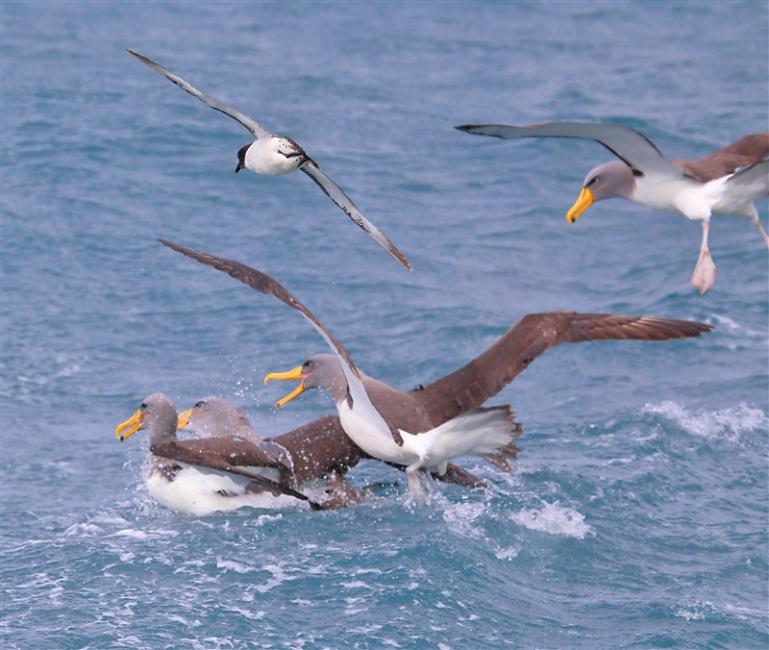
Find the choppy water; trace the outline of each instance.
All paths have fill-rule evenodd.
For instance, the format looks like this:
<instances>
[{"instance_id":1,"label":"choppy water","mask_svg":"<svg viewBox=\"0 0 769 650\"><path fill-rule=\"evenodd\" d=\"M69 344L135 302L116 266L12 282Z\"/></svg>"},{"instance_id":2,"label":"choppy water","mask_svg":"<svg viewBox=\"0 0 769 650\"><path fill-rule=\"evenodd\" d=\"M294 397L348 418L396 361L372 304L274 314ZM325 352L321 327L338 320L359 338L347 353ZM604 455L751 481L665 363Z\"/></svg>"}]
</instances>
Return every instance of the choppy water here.
<instances>
[{"instance_id":1,"label":"choppy water","mask_svg":"<svg viewBox=\"0 0 769 650\"><path fill-rule=\"evenodd\" d=\"M767 252L744 219L717 219L711 236L720 283L702 299L686 285L699 247L699 225L615 200L595 207L572 228L563 219L586 171L608 157L597 144L568 142L499 142L458 134L451 125L472 121L616 120L642 129L673 157L696 157L752 131L767 130L767 3L715 3L171 4L2 2L2 645L9 648L482 647L767 647L767 445L769 441ZM279 433L330 410L322 395L307 395L277 415L270 407L277 394L259 385L265 371L291 367L325 346L299 317L224 277L171 254L153 241L159 235L261 266L293 288L348 346L361 368L404 389L442 375L472 357L526 312L557 309L646 313L703 320L717 326L709 337L666 344L600 343L558 347L541 358L494 401L511 401L526 429L515 474L507 477L472 460L465 464L494 483L489 494L441 486L427 507L406 508L402 489L383 490L366 505L340 512L244 511L203 518L181 517L149 501L140 477L147 441L117 444L111 430L148 393L163 390L184 406L211 391L238 400L265 434ZM299 140L415 263L408 275L360 233L305 178L234 175L235 151L249 140L237 124L201 105L126 55L126 46L148 54L278 131ZM367 462L352 473L355 484L400 479L389 469Z\"/></svg>"}]
</instances>

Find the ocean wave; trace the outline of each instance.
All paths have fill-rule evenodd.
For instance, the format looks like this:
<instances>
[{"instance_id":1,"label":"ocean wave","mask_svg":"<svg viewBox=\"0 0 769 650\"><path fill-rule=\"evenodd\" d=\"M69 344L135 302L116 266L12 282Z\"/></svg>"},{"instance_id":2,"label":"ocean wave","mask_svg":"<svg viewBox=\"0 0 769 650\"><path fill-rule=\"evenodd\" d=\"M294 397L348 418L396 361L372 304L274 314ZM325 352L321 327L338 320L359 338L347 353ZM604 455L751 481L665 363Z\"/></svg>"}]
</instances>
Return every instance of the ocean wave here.
<instances>
[{"instance_id":1,"label":"ocean wave","mask_svg":"<svg viewBox=\"0 0 769 650\"><path fill-rule=\"evenodd\" d=\"M585 523L584 516L572 508L561 506L557 502L552 503L546 503L540 508L523 509L516 513L512 513L510 517L515 523L530 529L554 535L583 539L587 534L592 532L591 527Z\"/></svg>"},{"instance_id":2,"label":"ocean wave","mask_svg":"<svg viewBox=\"0 0 769 650\"><path fill-rule=\"evenodd\" d=\"M761 409L753 408L742 402L737 407L718 410L710 412L692 413L675 402L666 400L658 404L646 404L641 411L645 413L659 415L673 422L692 435L710 439L723 438L736 443L742 434L759 430L765 430L769 428L769 418Z\"/></svg>"}]
</instances>

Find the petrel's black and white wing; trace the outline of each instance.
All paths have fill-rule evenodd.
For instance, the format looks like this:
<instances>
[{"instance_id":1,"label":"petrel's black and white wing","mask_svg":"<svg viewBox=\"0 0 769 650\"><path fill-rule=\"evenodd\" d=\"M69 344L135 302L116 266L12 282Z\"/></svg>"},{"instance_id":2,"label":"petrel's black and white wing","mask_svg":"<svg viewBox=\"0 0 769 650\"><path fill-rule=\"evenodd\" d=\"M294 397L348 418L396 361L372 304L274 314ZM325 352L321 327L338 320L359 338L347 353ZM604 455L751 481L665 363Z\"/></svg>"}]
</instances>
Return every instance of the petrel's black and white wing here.
<instances>
[{"instance_id":1,"label":"petrel's black and white wing","mask_svg":"<svg viewBox=\"0 0 769 650\"><path fill-rule=\"evenodd\" d=\"M392 435L396 441L402 440L399 431L387 422L372 403L360 378L359 372L346 349L309 309L304 306L291 292L270 276L245 264L179 245L160 238L162 244L192 259L221 271L264 294L274 296L303 315L320 334L335 354L343 371L353 403L352 408L374 428L385 435Z\"/></svg>"},{"instance_id":2,"label":"petrel's black and white wing","mask_svg":"<svg viewBox=\"0 0 769 650\"><path fill-rule=\"evenodd\" d=\"M207 95L196 88L180 77L154 61L128 48L130 54L163 76L182 89L200 100L210 107L234 119L244 126L256 139L269 138L274 135L253 119L234 108Z\"/></svg>"},{"instance_id":3,"label":"petrel's black and white wing","mask_svg":"<svg viewBox=\"0 0 769 650\"><path fill-rule=\"evenodd\" d=\"M468 133L506 139L529 138L571 138L592 140L601 144L635 171L644 174L666 175L679 178L683 175L682 170L665 158L653 142L640 132L634 129L620 125L599 123L563 122L552 122L521 127L498 124L460 125L454 128Z\"/></svg>"},{"instance_id":4,"label":"petrel's black and white wing","mask_svg":"<svg viewBox=\"0 0 769 650\"><path fill-rule=\"evenodd\" d=\"M411 265L409 261L389 239L372 223L365 218L350 198L330 177L325 174L313 160L308 159L299 168L316 183L320 188L350 219L370 236L393 257L406 268L411 270Z\"/></svg>"}]
</instances>

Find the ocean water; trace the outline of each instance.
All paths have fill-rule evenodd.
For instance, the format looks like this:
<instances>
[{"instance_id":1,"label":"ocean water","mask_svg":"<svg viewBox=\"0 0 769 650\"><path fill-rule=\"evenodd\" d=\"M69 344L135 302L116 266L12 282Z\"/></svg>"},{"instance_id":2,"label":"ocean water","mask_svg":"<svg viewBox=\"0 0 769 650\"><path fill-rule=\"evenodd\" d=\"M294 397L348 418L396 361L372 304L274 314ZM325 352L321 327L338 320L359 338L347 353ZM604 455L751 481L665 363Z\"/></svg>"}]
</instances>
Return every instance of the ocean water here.
<instances>
[{"instance_id":1,"label":"ocean water","mask_svg":"<svg viewBox=\"0 0 769 650\"><path fill-rule=\"evenodd\" d=\"M478 121L526 123L557 119L610 120L643 129L670 157L698 157L747 133L768 129L769 14L766 2L376 3L95 3L4 1L0 6L2 71L2 335L0 644L5 648L659 648L766 648L768 635L769 255L746 219L716 218L710 238L719 284L702 298L687 285L701 238L699 224L617 200L596 205L573 227L563 220L587 170L610 157L598 144L561 141L505 142L459 134L452 125ZM325 346L298 314L156 244L159 236L245 261L274 275L298 294L348 347L362 369L403 389L441 376L476 355L526 312L560 309L646 314L701 320L716 326L712 335L671 343L603 342L555 347L490 403L511 402L525 428L515 472L507 476L471 458L462 462L493 485L487 492L436 486L427 506L406 505L402 476L371 460L352 470L354 484L396 481L361 506L339 511L245 510L195 519L168 511L148 498L142 478L146 436L119 445L111 432L149 392L164 391L182 408L211 392L236 400L264 435L277 434L331 411L330 401L316 391L276 414L277 388L261 386L263 373L292 367ZM185 94L125 54L128 46L155 58L202 88L301 143L415 264L409 275L365 237L303 176L268 178L232 173L246 130Z\"/></svg>"}]
</instances>

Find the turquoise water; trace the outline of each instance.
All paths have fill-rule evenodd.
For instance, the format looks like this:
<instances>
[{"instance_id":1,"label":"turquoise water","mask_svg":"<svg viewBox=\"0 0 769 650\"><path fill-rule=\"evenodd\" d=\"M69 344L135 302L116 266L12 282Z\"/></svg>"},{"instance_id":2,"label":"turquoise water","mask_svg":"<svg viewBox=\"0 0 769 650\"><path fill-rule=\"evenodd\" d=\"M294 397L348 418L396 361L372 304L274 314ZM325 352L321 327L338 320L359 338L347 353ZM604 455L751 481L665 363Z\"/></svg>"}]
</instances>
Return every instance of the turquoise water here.
<instances>
[{"instance_id":1,"label":"turquoise water","mask_svg":"<svg viewBox=\"0 0 769 650\"><path fill-rule=\"evenodd\" d=\"M641 128L671 157L697 157L748 133L767 129L769 33L767 3L648 3L192 4L2 2L2 646L10 648L216 648L767 647L769 426L767 251L745 219L714 219L710 246L719 271L717 287L702 298L687 286L699 245L700 225L616 200L596 205L573 227L563 221L587 170L609 158L597 144L559 141L502 142L458 133L453 124L486 121L524 123L558 119L610 120ZM248 510L196 519L175 514L150 501L141 477L147 438L118 445L111 432L149 392L165 391L182 407L212 391L243 404L262 433L277 434L332 410L317 391L274 413L276 389L260 385L264 372L291 367L326 347L297 314L157 245L160 236L248 262L281 279L323 319L367 372L404 389L430 381L472 358L527 312L560 309L652 314L707 321L716 331L699 339L659 344L604 342L559 347L545 354L492 402L511 402L525 427L515 473L507 476L470 458L463 463L493 483L488 493L441 486L426 507L407 507L402 487L381 491L364 506L333 512ZM235 151L249 140L244 129L175 88L124 53L127 46L154 57L209 92L301 142L415 264L409 275L350 224L306 178L234 175ZM350 474L355 485L402 479L389 468L367 461Z\"/></svg>"}]
</instances>

